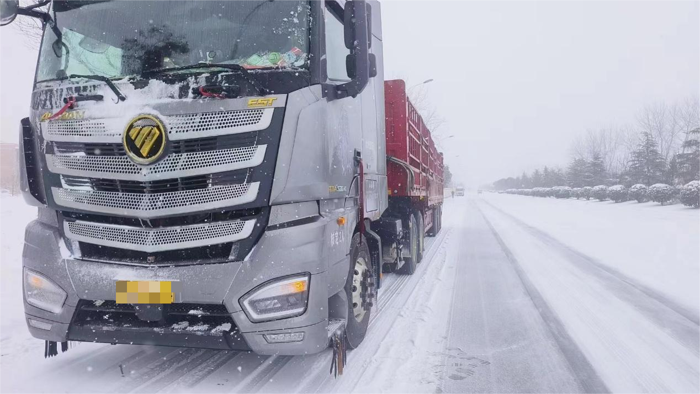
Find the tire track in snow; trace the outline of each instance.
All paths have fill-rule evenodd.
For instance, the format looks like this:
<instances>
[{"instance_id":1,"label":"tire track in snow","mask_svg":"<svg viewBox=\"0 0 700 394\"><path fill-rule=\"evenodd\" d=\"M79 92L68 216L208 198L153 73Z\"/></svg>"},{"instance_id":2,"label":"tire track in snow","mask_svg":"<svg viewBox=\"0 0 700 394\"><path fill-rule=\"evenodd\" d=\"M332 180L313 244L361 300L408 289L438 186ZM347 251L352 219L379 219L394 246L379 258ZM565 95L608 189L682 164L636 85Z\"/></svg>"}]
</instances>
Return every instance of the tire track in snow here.
<instances>
[{"instance_id":1,"label":"tire track in snow","mask_svg":"<svg viewBox=\"0 0 700 394\"><path fill-rule=\"evenodd\" d=\"M177 391L181 388L186 389L191 389L206 379L232 360L241 354L241 352L229 351L212 351L217 353L212 358L197 366L179 379L171 386L173 390L171 391Z\"/></svg>"},{"instance_id":2,"label":"tire track in snow","mask_svg":"<svg viewBox=\"0 0 700 394\"><path fill-rule=\"evenodd\" d=\"M434 258L436 253L445 240L449 229L445 228L438 236L430 238L426 243L423 262L419 263L417 271L412 276L393 273L385 275L383 287L379 291L379 298L375 308L372 313L365 342L357 349L348 352L348 362L343 377L334 378L327 372L330 365L332 353L329 349L316 355L299 357L312 358L313 369L306 370L302 383L299 387L293 388L297 392L326 392L334 390L335 385L346 381L348 373L357 365L362 364L365 368L368 360L374 353L365 355L370 347L369 343L377 335L375 326L382 321L382 311L392 304L397 295L401 294L406 285L411 278L421 277L426 268ZM286 360L277 357L264 369L258 368L243 384L254 390L246 390L239 384L232 392L279 391L275 384L267 385L267 379L260 384L250 385L249 380L259 380L258 375L274 369L275 373L271 378L278 382L285 381L284 378L293 378L299 380L298 375L290 374L290 371L296 371L296 363L304 363L308 361L296 357ZM290 386L285 386L287 392Z\"/></svg>"},{"instance_id":3,"label":"tire track in snow","mask_svg":"<svg viewBox=\"0 0 700 394\"><path fill-rule=\"evenodd\" d=\"M551 333L554 339L575 375L579 385L588 393L609 393L610 391L593 366L567 331L563 323L553 311L524 271L521 265L515 257L479 206L475 204L479 212L497 241L503 252L509 260L531 299Z\"/></svg>"},{"instance_id":4,"label":"tire track in snow","mask_svg":"<svg viewBox=\"0 0 700 394\"><path fill-rule=\"evenodd\" d=\"M164 357L158 357L145 366L133 366L133 371L137 371L137 373L128 375L126 382L115 389L114 392L131 392L136 390L140 387L160 377L164 374L196 357L207 350L187 348L185 349L177 349L169 353ZM176 356L168 357L176 352ZM156 351L155 355L159 354Z\"/></svg>"},{"instance_id":5,"label":"tire track in snow","mask_svg":"<svg viewBox=\"0 0 700 394\"><path fill-rule=\"evenodd\" d=\"M372 365L372 357L386 337L391 334L391 328L408 299L410 294L405 294L405 297L397 297L397 295L404 295L404 289L408 286L415 287L429 268L435 268L430 264L442 246L447 244L451 229L444 228L435 240L434 245L424 256L424 263L419 264L414 275L405 276L406 280L397 281L398 288L393 296L385 304L383 313L379 313L375 319L371 335L367 337L360 348L354 350L348 354L348 365L344 374L332 391L337 392L353 392L363 376ZM361 363L360 368L353 367Z\"/></svg>"},{"instance_id":6,"label":"tire track in snow","mask_svg":"<svg viewBox=\"0 0 700 394\"><path fill-rule=\"evenodd\" d=\"M637 310L650 321L668 333L677 341L697 356L700 352L700 328L697 315L688 310L666 296L631 278L560 242L548 234L527 224L515 217L503 211L489 202L484 203L516 223L548 246L558 251L570 263L600 281L611 293Z\"/></svg>"}]
</instances>

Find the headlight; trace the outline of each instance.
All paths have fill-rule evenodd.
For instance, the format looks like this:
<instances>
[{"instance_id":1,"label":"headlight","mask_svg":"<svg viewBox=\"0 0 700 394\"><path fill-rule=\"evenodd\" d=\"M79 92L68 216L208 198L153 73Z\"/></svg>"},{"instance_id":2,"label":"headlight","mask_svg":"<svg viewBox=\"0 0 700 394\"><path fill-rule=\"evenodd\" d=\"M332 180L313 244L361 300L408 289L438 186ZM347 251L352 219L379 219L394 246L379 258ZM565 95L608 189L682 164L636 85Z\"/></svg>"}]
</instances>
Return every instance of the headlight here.
<instances>
[{"instance_id":1,"label":"headlight","mask_svg":"<svg viewBox=\"0 0 700 394\"><path fill-rule=\"evenodd\" d=\"M65 300L67 297L67 293L57 285L42 275L28 269L24 267L24 290L27 303L40 309L55 313L60 313Z\"/></svg>"},{"instance_id":2,"label":"headlight","mask_svg":"<svg viewBox=\"0 0 700 394\"><path fill-rule=\"evenodd\" d=\"M264 284L242 297L240 301L242 306L248 317L253 322L258 322L300 316L306 311L308 300L309 285L310 281L308 275L288 277Z\"/></svg>"}]
</instances>

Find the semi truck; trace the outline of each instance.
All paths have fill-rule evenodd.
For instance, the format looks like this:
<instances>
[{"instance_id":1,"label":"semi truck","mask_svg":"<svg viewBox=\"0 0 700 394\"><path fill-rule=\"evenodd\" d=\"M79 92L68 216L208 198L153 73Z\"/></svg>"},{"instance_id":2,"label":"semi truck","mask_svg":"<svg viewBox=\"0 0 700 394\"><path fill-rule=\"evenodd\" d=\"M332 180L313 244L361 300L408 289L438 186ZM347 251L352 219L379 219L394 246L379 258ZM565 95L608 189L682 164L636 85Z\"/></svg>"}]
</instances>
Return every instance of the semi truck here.
<instances>
[{"instance_id":1,"label":"semi truck","mask_svg":"<svg viewBox=\"0 0 700 394\"><path fill-rule=\"evenodd\" d=\"M365 336L384 273L413 274L424 253L424 238L440 232L443 201L443 159L419 113L408 98L403 80L384 81L381 7L377 1L88 1L52 0L21 8L17 0L0 0L3 26L21 15L40 19L43 28L29 113L19 127L21 187L26 202L39 208L37 218L27 226L22 260L24 303L27 326L33 336L45 341L45 356L52 356L73 341L119 344L142 344L253 351L259 354L301 355L320 352L330 345L343 349L359 347Z\"/></svg>"}]
</instances>

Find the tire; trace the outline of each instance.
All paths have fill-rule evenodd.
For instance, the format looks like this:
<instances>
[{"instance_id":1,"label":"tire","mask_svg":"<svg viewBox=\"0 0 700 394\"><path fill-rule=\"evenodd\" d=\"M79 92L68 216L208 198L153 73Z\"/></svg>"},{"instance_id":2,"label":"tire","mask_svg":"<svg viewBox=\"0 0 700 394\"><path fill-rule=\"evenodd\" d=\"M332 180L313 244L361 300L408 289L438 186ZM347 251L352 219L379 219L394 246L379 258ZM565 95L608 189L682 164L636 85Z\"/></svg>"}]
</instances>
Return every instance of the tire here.
<instances>
[{"instance_id":1,"label":"tire","mask_svg":"<svg viewBox=\"0 0 700 394\"><path fill-rule=\"evenodd\" d=\"M438 217L438 213L437 208L434 208L430 211L432 211L432 225L430 229L428 230L426 235L430 237L435 237L437 234L438 230L437 225L438 227L438 221L437 223Z\"/></svg>"},{"instance_id":2,"label":"tire","mask_svg":"<svg viewBox=\"0 0 700 394\"><path fill-rule=\"evenodd\" d=\"M372 266L370 252L366 238L360 242L360 234L355 234L352 240L350 254L350 260L348 276L346 282L345 289L348 302L348 318L346 324L346 340L348 348L355 349L361 344L365 337L368 327L371 312L374 288ZM360 301L356 307L355 301Z\"/></svg>"},{"instance_id":3,"label":"tire","mask_svg":"<svg viewBox=\"0 0 700 394\"><path fill-rule=\"evenodd\" d=\"M397 272L403 275L411 275L415 272L417 264L418 258L418 227L416 218L414 214L410 214L409 219L409 227L408 232L410 257L404 258L405 262Z\"/></svg>"},{"instance_id":4,"label":"tire","mask_svg":"<svg viewBox=\"0 0 700 394\"><path fill-rule=\"evenodd\" d=\"M421 262L423 257L425 246L425 231L423 215L421 211L417 211L413 214L417 217L418 231L418 256L417 263Z\"/></svg>"},{"instance_id":5,"label":"tire","mask_svg":"<svg viewBox=\"0 0 700 394\"><path fill-rule=\"evenodd\" d=\"M437 223L436 234L437 234L441 231L442 227L442 206L438 206L436 209L437 213Z\"/></svg>"}]
</instances>

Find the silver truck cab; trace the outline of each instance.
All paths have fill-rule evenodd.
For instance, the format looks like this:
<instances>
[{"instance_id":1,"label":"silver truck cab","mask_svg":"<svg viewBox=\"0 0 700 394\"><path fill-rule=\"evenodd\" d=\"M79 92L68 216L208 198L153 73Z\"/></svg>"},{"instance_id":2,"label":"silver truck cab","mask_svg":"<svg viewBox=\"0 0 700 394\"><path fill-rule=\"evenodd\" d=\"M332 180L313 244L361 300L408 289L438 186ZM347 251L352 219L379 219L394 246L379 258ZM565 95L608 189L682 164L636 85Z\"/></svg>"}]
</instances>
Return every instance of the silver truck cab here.
<instances>
[{"instance_id":1,"label":"silver truck cab","mask_svg":"<svg viewBox=\"0 0 700 394\"><path fill-rule=\"evenodd\" d=\"M38 218L27 226L23 256L25 309L28 326L33 336L53 343L75 341L249 350L258 353L292 355L317 353L328 346L329 329L347 321L351 348L362 342L372 304L373 286L382 267L357 237L361 219L378 220L387 204L385 154L381 14L377 1L205 1L78 2L53 0L44 14L4 2L3 22L11 21L8 13L37 14L45 23L29 115L20 127L22 188L27 202L38 207ZM168 304L140 298L149 284L173 299Z\"/></svg>"}]
</instances>

